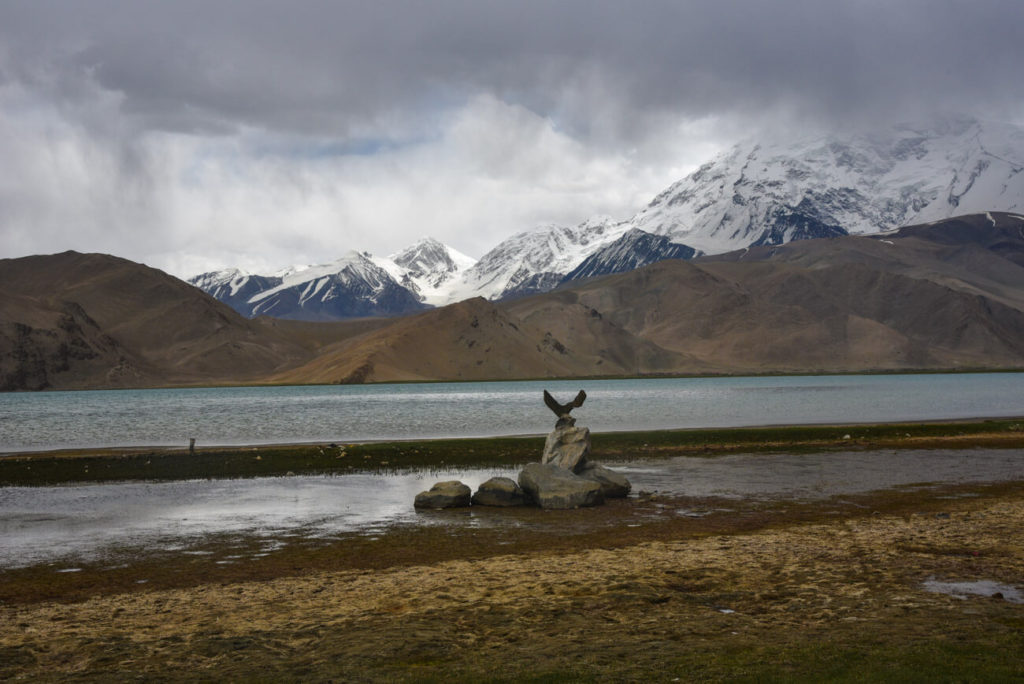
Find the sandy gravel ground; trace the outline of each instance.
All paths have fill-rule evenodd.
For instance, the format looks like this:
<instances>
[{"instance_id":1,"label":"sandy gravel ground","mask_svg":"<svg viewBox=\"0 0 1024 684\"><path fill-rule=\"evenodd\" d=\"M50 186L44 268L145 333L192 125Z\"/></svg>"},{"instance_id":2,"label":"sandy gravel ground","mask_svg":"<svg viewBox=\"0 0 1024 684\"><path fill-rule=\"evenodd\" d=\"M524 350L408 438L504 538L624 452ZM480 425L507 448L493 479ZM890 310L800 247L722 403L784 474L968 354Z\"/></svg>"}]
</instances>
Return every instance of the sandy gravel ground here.
<instances>
[{"instance_id":1,"label":"sandy gravel ground","mask_svg":"<svg viewBox=\"0 0 1024 684\"><path fill-rule=\"evenodd\" d=\"M850 639L921 641L952 640L982 633L1013 641L1024 626L1024 605L986 596L956 597L924 590L924 580L992 580L1024 589L1024 501L1018 494L951 501L944 507L903 515L870 515L735 534L560 553L536 553L372 571L325 572L265 581L113 595L70 604L50 603L0 607L0 678L32 680L87 679L232 679L374 681L413 679L513 679L537 674L595 676L602 672L620 681L697 676L705 665L711 678L722 655L777 648L796 649Z\"/></svg>"}]
</instances>

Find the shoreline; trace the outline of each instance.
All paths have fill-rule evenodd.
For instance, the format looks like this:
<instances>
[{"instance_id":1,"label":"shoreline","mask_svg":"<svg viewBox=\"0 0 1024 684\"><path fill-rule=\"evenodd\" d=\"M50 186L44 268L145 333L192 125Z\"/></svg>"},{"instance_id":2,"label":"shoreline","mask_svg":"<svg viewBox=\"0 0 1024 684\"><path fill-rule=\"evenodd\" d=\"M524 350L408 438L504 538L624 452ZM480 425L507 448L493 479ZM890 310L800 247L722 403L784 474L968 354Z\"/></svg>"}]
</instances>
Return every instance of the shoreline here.
<instances>
[{"instance_id":1,"label":"shoreline","mask_svg":"<svg viewBox=\"0 0 1024 684\"><path fill-rule=\"evenodd\" d=\"M721 427L693 427L635 430L612 430L595 433L614 437L669 433L738 432L757 430L788 430L796 428L820 428L849 429L923 425L973 425L985 423L1020 422L1024 431L1024 415L1010 415L1004 416L976 416L883 422L841 422L756 424ZM195 451L241 451L257 449L284 449L321 447L331 444L343 444L347 446L387 444L397 445L455 441L510 440L545 438L547 433L511 434L365 439L349 441L339 440L329 443L322 440L310 440L231 443L207 443L197 447ZM178 444L126 445L48 447L0 450L0 458L51 457L64 457L143 452L163 452L188 453L189 449Z\"/></svg>"},{"instance_id":2,"label":"shoreline","mask_svg":"<svg viewBox=\"0 0 1024 684\"><path fill-rule=\"evenodd\" d=\"M1024 367L1017 366L1001 367L980 366L971 368L879 368L855 370L779 370L694 373L660 373L625 375L547 376L508 378L464 379L389 380L354 383L326 382L288 383L253 381L253 382L198 384L188 383L126 387L86 387L48 388L37 390L9 390L8 393L88 392L95 391L136 391L178 389L208 389L270 387L293 387L398 385L502 383L509 382L624 380L669 379L799 377L856 376L992 374L1011 373L1024 373Z\"/></svg>"},{"instance_id":3,"label":"shoreline","mask_svg":"<svg viewBox=\"0 0 1024 684\"><path fill-rule=\"evenodd\" d=\"M317 442L293 444L199 447L192 454L187 447L127 447L0 453L0 486L25 486L85 482L275 476L291 474L336 474L453 468L519 466L537 459L543 448L544 435L336 443ZM775 426L592 433L594 460L624 460L791 450L938 448L1024 448L1024 417L943 421Z\"/></svg>"}]
</instances>

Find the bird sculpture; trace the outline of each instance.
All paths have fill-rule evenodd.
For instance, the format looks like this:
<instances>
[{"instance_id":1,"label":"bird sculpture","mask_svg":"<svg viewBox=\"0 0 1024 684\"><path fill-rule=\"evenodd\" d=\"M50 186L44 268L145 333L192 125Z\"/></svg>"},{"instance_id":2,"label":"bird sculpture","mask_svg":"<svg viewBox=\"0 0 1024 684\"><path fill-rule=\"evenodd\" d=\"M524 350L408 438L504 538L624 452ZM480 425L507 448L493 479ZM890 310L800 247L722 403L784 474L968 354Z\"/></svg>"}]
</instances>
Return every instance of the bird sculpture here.
<instances>
[{"instance_id":1,"label":"bird sculpture","mask_svg":"<svg viewBox=\"0 0 1024 684\"><path fill-rule=\"evenodd\" d=\"M574 424L575 420L571 417L570 413L572 409L582 406L586 398L586 394L582 389L571 402L564 404L559 403L546 389L543 394L545 404L559 417L555 427Z\"/></svg>"}]
</instances>

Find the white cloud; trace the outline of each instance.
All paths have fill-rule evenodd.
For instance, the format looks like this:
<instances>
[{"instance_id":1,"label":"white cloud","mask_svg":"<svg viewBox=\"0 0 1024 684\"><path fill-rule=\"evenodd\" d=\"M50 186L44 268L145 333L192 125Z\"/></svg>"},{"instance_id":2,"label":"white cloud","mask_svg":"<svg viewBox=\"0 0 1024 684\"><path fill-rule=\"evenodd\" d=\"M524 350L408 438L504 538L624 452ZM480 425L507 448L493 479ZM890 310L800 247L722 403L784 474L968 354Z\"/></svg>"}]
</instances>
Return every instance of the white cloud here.
<instances>
[{"instance_id":1,"label":"white cloud","mask_svg":"<svg viewBox=\"0 0 1024 684\"><path fill-rule=\"evenodd\" d=\"M387 255L428 234L477 257L508 235L549 223L575 224L597 213L626 218L686 169L685 160L693 139L681 125L651 134L662 139L655 164L635 149L625 152L588 146L557 129L551 120L488 95L475 97L438 118L439 128L431 138L391 145L369 153L335 153L335 140L290 139L256 129L243 129L232 136L150 132L99 135L80 124L81 106L72 114L38 100L19 88L1 93L0 144L17 173L2 184L4 223L1 250L9 255L69 249L110 252L184 276L231 264L263 273L286 264L329 261L354 248ZM110 122L120 116L117 98L99 90L89 101L89 117ZM666 155L682 163L665 165Z\"/></svg>"}]
</instances>

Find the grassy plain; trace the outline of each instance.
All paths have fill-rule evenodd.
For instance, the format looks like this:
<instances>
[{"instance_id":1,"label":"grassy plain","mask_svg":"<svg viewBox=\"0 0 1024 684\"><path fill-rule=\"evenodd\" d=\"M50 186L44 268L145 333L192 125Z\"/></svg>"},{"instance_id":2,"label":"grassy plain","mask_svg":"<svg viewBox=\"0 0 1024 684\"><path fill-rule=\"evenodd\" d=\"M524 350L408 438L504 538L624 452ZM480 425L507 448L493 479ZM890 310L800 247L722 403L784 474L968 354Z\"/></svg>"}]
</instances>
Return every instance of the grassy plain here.
<instances>
[{"instance_id":1,"label":"grassy plain","mask_svg":"<svg viewBox=\"0 0 1024 684\"><path fill-rule=\"evenodd\" d=\"M267 553L254 538L209 538L199 554L156 553L81 566L76 573L40 567L0 572L0 679L29 680L442 681L1009 681L1024 678L1024 605L989 596L954 597L924 590L925 580L988 580L1024 588L1024 481L974 485L909 487L815 502L715 500L641 494L594 509L555 512L529 509L474 512L479 524L467 524L464 510L429 513L437 524L329 541L295 541ZM518 464L535 460L541 439L521 438L357 445L315 445L202 451L195 455L161 451L6 456L0 460L0 483L36 484L61 480L205 477ZM803 427L594 435L596 460L785 449L916 448L1024 448L1022 420L903 425ZM512 524L488 525L488 515L514 519Z\"/></svg>"}]
</instances>

